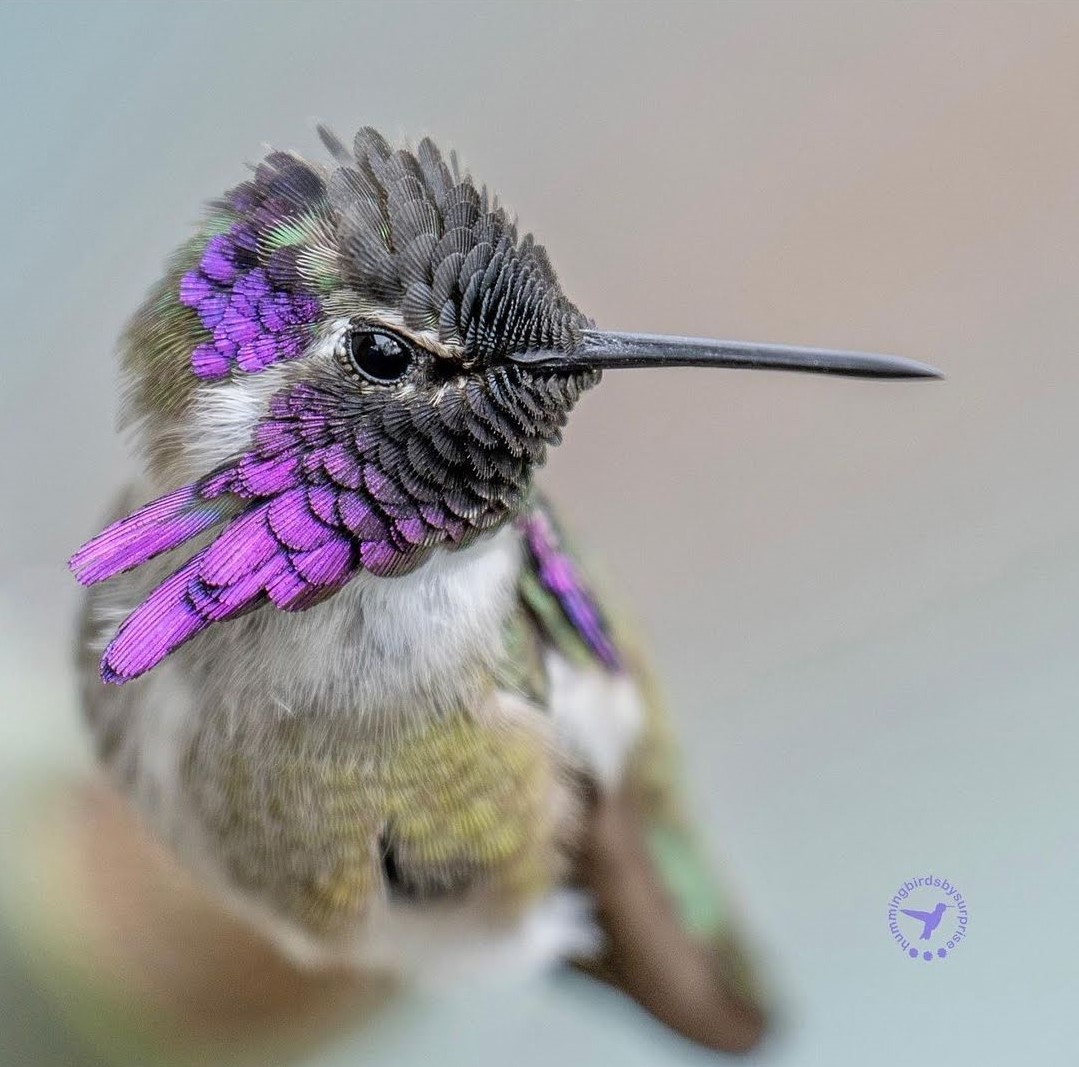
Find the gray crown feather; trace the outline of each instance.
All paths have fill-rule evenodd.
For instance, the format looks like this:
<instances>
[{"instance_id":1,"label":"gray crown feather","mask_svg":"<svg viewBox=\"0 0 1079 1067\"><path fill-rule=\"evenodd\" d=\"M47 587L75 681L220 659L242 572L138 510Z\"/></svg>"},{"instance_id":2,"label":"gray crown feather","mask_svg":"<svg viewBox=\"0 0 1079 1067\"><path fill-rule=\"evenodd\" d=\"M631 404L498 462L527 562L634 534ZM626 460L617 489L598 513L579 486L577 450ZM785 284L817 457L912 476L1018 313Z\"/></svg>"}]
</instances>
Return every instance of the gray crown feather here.
<instances>
[{"instance_id":1,"label":"gray crown feather","mask_svg":"<svg viewBox=\"0 0 1079 1067\"><path fill-rule=\"evenodd\" d=\"M378 132L367 126L357 133L351 154L333 134L320 127L320 137L340 165L326 181L326 194L336 219L345 283L371 302L399 308L409 329L436 331L441 343L462 348L468 361L484 361L511 352L537 349L568 350L588 321L562 291L544 248L529 233L521 239L503 207L460 169L454 153L447 164L430 138L421 141L414 152L392 148Z\"/></svg>"}]
</instances>

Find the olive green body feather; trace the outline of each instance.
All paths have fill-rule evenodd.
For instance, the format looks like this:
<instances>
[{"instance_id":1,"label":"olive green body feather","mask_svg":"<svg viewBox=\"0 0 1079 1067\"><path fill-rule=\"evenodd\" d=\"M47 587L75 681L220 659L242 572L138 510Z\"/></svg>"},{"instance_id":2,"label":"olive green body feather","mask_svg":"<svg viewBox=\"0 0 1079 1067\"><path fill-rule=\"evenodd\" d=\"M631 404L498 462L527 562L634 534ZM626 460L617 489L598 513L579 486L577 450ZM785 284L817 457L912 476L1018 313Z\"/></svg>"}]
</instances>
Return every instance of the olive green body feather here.
<instances>
[{"instance_id":1,"label":"olive green body feather","mask_svg":"<svg viewBox=\"0 0 1079 1067\"><path fill-rule=\"evenodd\" d=\"M196 737L184 781L211 841L227 859L228 872L236 886L270 898L278 911L319 937L348 936L364 919L374 899L388 896L420 906L480 892L496 917L515 919L530 902L554 888L566 868L558 837L566 831L551 800L559 787L557 765L527 725L485 724L464 712L408 729L392 739L357 738L352 746L319 746L301 720L276 718L263 738L257 763L244 745L230 746L220 721L208 721Z\"/></svg>"},{"instance_id":2,"label":"olive green body feather","mask_svg":"<svg viewBox=\"0 0 1079 1067\"><path fill-rule=\"evenodd\" d=\"M413 715L400 708L391 725L376 728L360 708L353 717L292 714L273 702L262 708L220 706L201 713L178 754L180 799L230 886L320 942L331 944L353 937L379 901L427 909L479 899L492 923L511 923L541 897L572 882L584 814L596 787L588 768L559 740L551 720L548 656L555 654L580 671L602 670L526 557L502 628L501 653L487 668L477 667L458 704L435 709L425 696ZM640 731L626 761L621 785L641 812L653 861L687 925L702 936L714 937L725 927L726 916L677 795L678 766L665 712L636 644L616 627L616 638L644 710ZM85 704L101 757L130 792L147 776L146 753L128 744L147 698L135 687L104 689L86 672ZM90 597L82 641L88 667L101 639L93 616L109 612Z\"/></svg>"}]
</instances>

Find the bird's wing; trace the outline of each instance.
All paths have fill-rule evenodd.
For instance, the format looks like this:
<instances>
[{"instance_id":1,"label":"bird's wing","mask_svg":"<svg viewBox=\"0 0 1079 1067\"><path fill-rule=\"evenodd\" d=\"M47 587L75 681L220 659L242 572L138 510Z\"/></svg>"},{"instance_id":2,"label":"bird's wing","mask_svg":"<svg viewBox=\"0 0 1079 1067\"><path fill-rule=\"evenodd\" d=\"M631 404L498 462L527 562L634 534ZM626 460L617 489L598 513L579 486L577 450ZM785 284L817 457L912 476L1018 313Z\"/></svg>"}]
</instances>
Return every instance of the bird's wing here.
<instances>
[{"instance_id":1,"label":"bird's wing","mask_svg":"<svg viewBox=\"0 0 1079 1067\"><path fill-rule=\"evenodd\" d=\"M903 914L923 922L926 922L933 918L932 913L928 913L923 911L907 909L899 909Z\"/></svg>"},{"instance_id":2,"label":"bird's wing","mask_svg":"<svg viewBox=\"0 0 1079 1067\"><path fill-rule=\"evenodd\" d=\"M762 999L738 934L736 913L714 876L678 793L679 767L666 714L637 644L604 608L594 586L547 503L538 497L517 521L526 548L519 597L543 646L555 649L575 665L631 677L644 704L644 725L616 792L597 789L579 865L579 879L594 896L608 946L602 959L586 969L630 994L650 1012L685 1035L714 1048L747 1049L761 1036L764 1015Z\"/></svg>"}]
</instances>

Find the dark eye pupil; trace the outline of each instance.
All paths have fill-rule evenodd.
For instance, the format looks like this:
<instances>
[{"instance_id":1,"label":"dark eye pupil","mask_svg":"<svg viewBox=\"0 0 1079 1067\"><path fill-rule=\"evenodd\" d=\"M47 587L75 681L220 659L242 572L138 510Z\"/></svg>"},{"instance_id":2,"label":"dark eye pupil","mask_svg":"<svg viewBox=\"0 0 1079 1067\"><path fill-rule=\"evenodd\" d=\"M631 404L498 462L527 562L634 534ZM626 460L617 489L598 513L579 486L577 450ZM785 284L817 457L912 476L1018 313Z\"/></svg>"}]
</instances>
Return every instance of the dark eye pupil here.
<instances>
[{"instance_id":1,"label":"dark eye pupil","mask_svg":"<svg viewBox=\"0 0 1079 1067\"><path fill-rule=\"evenodd\" d=\"M392 382L405 375L411 361L411 352L405 344L390 334L373 332L356 332L350 337L350 353L352 361L357 370L369 379L379 382Z\"/></svg>"}]
</instances>

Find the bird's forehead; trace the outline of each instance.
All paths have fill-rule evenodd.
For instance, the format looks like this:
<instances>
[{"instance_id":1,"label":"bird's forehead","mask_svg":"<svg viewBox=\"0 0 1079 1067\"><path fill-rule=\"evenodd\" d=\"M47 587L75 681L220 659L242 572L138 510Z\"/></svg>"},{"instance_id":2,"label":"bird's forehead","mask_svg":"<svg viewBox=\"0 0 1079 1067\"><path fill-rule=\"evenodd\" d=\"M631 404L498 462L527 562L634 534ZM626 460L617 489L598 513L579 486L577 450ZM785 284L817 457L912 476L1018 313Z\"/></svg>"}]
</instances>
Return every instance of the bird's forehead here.
<instances>
[{"instance_id":1,"label":"bird's forehead","mask_svg":"<svg viewBox=\"0 0 1079 1067\"><path fill-rule=\"evenodd\" d=\"M544 249L529 234L521 238L504 208L427 138L414 149L394 149L376 132L366 127L357 134L351 151L329 133L322 133L335 165L323 166L280 151L267 156L251 177L214 204L202 240L180 282L179 301L196 314L204 334L192 354L192 369L201 378L220 378L237 370L250 373L303 354L326 320L362 315L404 331L440 355L480 364L509 353L535 349L567 350L587 320L563 293Z\"/></svg>"}]
</instances>

